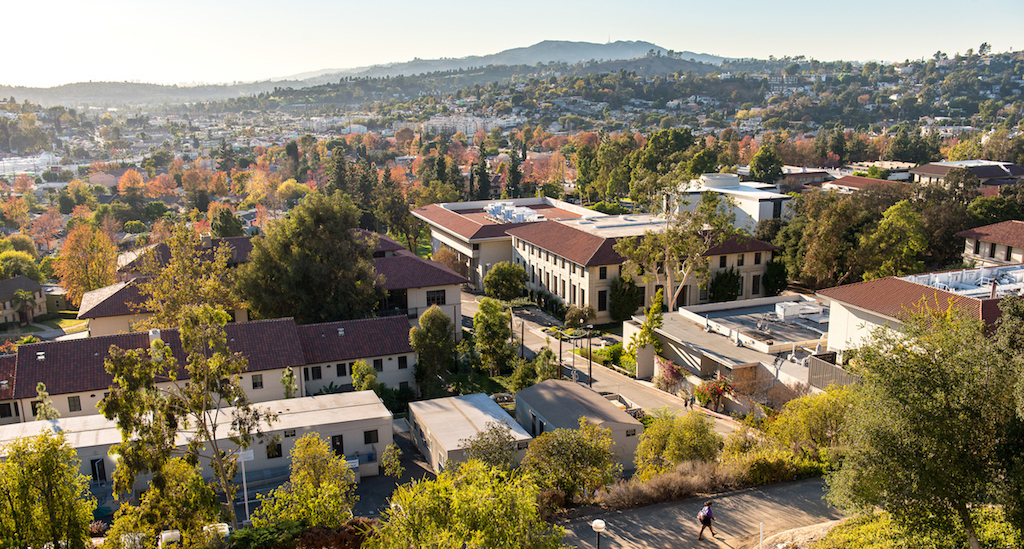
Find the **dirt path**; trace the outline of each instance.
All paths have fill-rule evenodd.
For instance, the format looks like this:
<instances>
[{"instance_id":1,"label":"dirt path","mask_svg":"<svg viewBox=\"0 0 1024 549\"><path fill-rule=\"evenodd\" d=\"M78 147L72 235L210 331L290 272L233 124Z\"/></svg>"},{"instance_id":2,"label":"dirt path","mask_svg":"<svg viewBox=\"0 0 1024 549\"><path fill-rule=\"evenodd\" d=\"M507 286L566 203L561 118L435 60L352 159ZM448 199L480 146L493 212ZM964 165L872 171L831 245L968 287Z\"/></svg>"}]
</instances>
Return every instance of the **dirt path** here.
<instances>
[{"instance_id":1,"label":"dirt path","mask_svg":"<svg viewBox=\"0 0 1024 549\"><path fill-rule=\"evenodd\" d=\"M756 548L759 540L759 528L763 521L765 540L778 533L840 519L843 515L824 501L825 486L820 478L744 490L713 497L716 538L711 538L706 530L704 541L697 541L699 526L695 518L706 498L694 498L678 502L590 516L563 524L566 531L565 544L581 548L594 548L596 537L590 522L598 517L606 521L607 531L602 535L601 546L606 548L657 549L696 548L718 548L741 549Z\"/></svg>"}]
</instances>

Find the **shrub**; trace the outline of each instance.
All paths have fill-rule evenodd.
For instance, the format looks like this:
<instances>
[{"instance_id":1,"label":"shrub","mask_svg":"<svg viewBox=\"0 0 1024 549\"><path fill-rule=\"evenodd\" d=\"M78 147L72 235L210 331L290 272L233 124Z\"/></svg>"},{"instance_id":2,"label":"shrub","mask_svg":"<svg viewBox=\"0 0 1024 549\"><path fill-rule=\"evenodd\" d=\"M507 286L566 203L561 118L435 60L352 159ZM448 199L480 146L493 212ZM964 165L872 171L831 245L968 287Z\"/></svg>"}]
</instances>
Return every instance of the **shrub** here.
<instances>
[{"instance_id":1,"label":"shrub","mask_svg":"<svg viewBox=\"0 0 1024 549\"><path fill-rule=\"evenodd\" d=\"M304 529L300 523L292 520L284 520L264 528L243 528L233 533L230 539L230 549L292 549L296 547L298 537L302 534Z\"/></svg>"},{"instance_id":2,"label":"shrub","mask_svg":"<svg viewBox=\"0 0 1024 549\"><path fill-rule=\"evenodd\" d=\"M743 483L747 485L758 486L780 482L791 481L797 479L797 467L792 454L781 450L759 449L737 458L737 463L741 466Z\"/></svg>"},{"instance_id":3,"label":"shrub","mask_svg":"<svg viewBox=\"0 0 1024 549\"><path fill-rule=\"evenodd\" d=\"M88 529L90 537L102 537L106 533L109 528L109 526L106 522L97 520L98 521L93 521L89 524Z\"/></svg>"},{"instance_id":4,"label":"shrub","mask_svg":"<svg viewBox=\"0 0 1024 549\"><path fill-rule=\"evenodd\" d=\"M694 460L680 463L668 471L645 480L634 477L628 480L620 480L613 485L599 491L596 496L597 503L603 507L611 509L625 509L688 498L700 493L718 492L738 486L737 477L730 468L722 467L717 463Z\"/></svg>"},{"instance_id":5,"label":"shrub","mask_svg":"<svg viewBox=\"0 0 1024 549\"><path fill-rule=\"evenodd\" d=\"M640 437L638 446L635 454L636 476L639 480L647 480L673 469L678 463L691 460L712 461L717 457L722 439L714 430L712 422L698 411L692 411L685 416L663 415L649 425Z\"/></svg>"}]
</instances>

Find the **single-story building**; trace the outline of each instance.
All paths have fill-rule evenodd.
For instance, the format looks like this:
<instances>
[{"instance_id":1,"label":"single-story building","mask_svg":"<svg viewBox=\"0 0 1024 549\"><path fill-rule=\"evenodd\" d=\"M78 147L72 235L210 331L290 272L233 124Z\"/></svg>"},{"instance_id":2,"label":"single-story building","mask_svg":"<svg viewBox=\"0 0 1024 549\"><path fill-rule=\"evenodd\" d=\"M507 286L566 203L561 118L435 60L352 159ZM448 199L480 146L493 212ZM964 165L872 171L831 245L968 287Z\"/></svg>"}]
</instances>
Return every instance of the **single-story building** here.
<instances>
[{"instance_id":1,"label":"single-story building","mask_svg":"<svg viewBox=\"0 0 1024 549\"><path fill-rule=\"evenodd\" d=\"M441 398L409 403L409 421L413 439L428 463L435 472L440 472L450 462L455 463L463 461L465 441L486 429L489 423L504 423L509 427L517 445L517 462L522 459L532 437L500 406L484 393Z\"/></svg>"},{"instance_id":2,"label":"single-story building","mask_svg":"<svg viewBox=\"0 0 1024 549\"><path fill-rule=\"evenodd\" d=\"M534 437L555 429L575 429L579 427L579 419L584 418L596 425L610 430L614 444L612 449L618 461L627 471L634 468L634 456L643 427L640 422L608 399L589 388L571 381L551 379L516 392L516 421Z\"/></svg>"}]
</instances>

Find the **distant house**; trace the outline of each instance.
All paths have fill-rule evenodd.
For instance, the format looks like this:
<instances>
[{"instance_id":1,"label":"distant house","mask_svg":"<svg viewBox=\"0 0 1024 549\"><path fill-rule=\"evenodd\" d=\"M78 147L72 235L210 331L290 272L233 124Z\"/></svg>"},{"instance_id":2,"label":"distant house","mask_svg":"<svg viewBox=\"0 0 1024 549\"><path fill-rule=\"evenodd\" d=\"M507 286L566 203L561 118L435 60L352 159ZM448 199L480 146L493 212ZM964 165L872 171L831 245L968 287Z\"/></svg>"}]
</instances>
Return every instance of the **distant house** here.
<instances>
[{"instance_id":1,"label":"distant house","mask_svg":"<svg viewBox=\"0 0 1024 549\"><path fill-rule=\"evenodd\" d=\"M935 162L923 165L910 170L910 173L918 183L930 184L943 182L948 172L955 168L965 168L978 177L982 186L996 186L1013 184L1024 178L1024 167L1013 163L984 160L967 160L963 161L955 161Z\"/></svg>"},{"instance_id":2,"label":"distant house","mask_svg":"<svg viewBox=\"0 0 1024 549\"><path fill-rule=\"evenodd\" d=\"M640 435L643 431L643 424L607 399L593 390L575 382L551 379L516 392L516 421L534 437L556 429L579 429L579 420L583 418L600 427L609 429L614 443L612 450L625 469L632 469L634 456Z\"/></svg>"},{"instance_id":3,"label":"distant house","mask_svg":"<svg viewBox=\"0 0 1024 549\"><path fill-rule=\"evenodd\" d=\"M89 183L92 185L102 185L110 189L112 194L116 193L120 178L132 168L118 168L102 172L95 173L89 176ZM146 171L135 170L145 179Z\"/></svg>"},{"instance_id":4,"label":"distant house","mask_svg":"<svg viewBox=\"0 0 1024 549\"><path fill-rule=\"evenodd\" d=\"M1003 222L975 228L959 232L954 235L965 239L965 247L963 253L963 259L965 263L988 267L992 267L1024 263L1024 221L1011 220Z\"/></svg>"},{"instance_id":5,"label":"distant house","mask_svg":"<svg viewBox=\"0 0 1024 549\"><path fill-rule=\"evenodd\" d=\"M449 464L464 461L465 441L487 428L490 423L507 424L517 444L517 461L522 459L532 437L501 407L485 394L475 394L440 398L409 403L409 421L413 440L433 470L438 473Z\"/></svg>"},{"instance_id":6,"label":"distant house","mask_svg":"<svg viewBox=\"0 0 1024 549\"><path fill-rule=\"evenodd\" d=\"M46 299L40 284L22 275L0 281L0 320L4 323L22 323L31 322L36 315L46 314ZM23 309L17 308L13 300L15 293L20 290L24 290L30 292L35 301L35 305L29 308Z\"/></svg>"},{"instance_id":7,"label":"distant house","mask_svg":"<svg viewBox=\"0 0 1024 549\"><path fill-rule=\"evenodd\" d=\"M858 192L873 187L896 186L906 185L906 183L852 175L848 175L822 184L822 189L836 191L847 194Z\"/></svg>"}]
</instances>

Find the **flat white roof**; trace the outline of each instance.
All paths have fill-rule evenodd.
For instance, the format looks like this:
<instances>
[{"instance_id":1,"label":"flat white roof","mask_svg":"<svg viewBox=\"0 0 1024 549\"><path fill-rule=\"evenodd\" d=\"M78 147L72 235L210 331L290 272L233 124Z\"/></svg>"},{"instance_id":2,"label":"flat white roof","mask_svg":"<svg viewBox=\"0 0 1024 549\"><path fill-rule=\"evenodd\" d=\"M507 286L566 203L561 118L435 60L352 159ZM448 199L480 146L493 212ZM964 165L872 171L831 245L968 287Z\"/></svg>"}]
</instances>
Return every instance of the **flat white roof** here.
<instances>
[{"instance_id":1,"label":"flat white roof","mask_svg":"<svg viewBox=\"0 0 1024 549\"><path fill-rule=\"evenodd\" d=\"M628 214L626 215L590 217L567 220L558 220L558 222L584 232L605 238L617 238L643 235L647 231L661 232L665 227L665 218L660 216L649 214Z\"/></svg>"},{"instance_id":2,"label":"flat white roof","mask_svg":"<svg viewBox=\"0 0 1024 549\"><path fill-rule=\"evenodd\" d=\"M373 391L359 391L255 403L255 407L268 409L278 414L278 421L262 425L265 432L269 432L345 422L378 419L390 419L392 415ZM54 420L41 420L0 426L0 447L23 437L33 437L44 431L64 432L70 445L75 448L83 448L114 445L121 442L121 434L115 422L98 415L62 418ZM178 445L184 445L188 438L187 432L178 436ZM224 418L229 418L233 408L223 408ZM230 423L230 419L220 427L226 430ZM230 434L226 432L220 438L226 438Z\"/></svg>"},{"instance_id":3,"label":"flat white roof","mask_svg":"<svg viewBox=\"0 0 1024 549\"><path fill-rule=\"evenodd\" d=\"M415 415L421 423L437 440L445 448L450 450L462 447L462 441L475 435L486 428L489 423L500 423L504 421L512 430L512 434L516 441L527 441L533 438L507 412L483 393L434 399L409 403L410 416Z\"/></svg>"},{"instance_id":4,"label":"flat white roof","mask_svg":"<svg viewBox=\"0 0 1024 549\"><path fill-rule=\"evenodd\" d=\"M1007 295L1021 295L1024 291L1024 265L1009 265L1011 266L989 267L913 275L898 277L903 280L936 288L968 297L979 299L986 299L991 296L993 282L995 285L996 297L1003 297Z\"/></svg>"}]
</instances>

